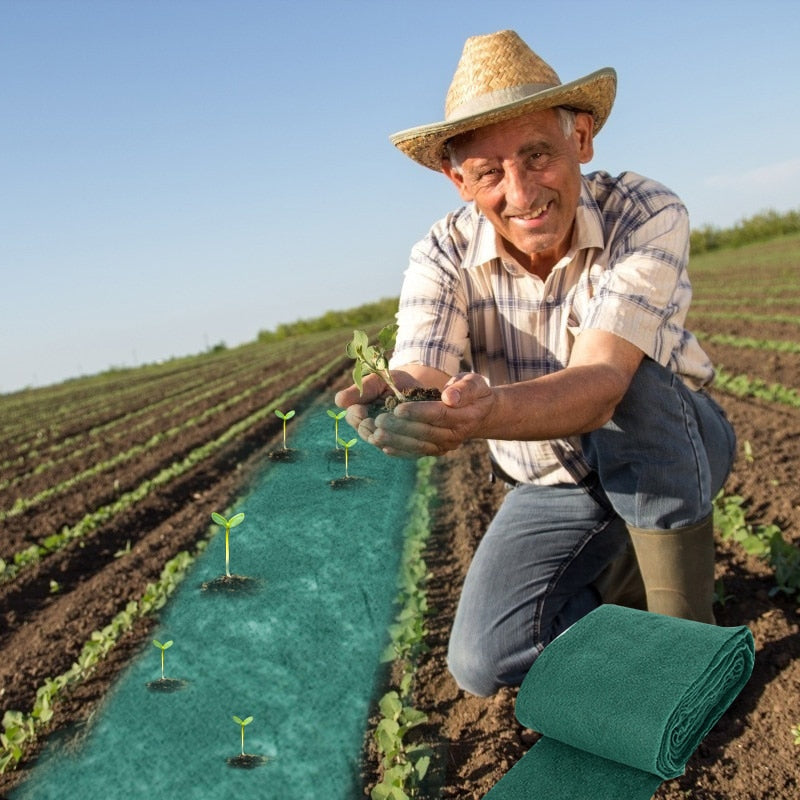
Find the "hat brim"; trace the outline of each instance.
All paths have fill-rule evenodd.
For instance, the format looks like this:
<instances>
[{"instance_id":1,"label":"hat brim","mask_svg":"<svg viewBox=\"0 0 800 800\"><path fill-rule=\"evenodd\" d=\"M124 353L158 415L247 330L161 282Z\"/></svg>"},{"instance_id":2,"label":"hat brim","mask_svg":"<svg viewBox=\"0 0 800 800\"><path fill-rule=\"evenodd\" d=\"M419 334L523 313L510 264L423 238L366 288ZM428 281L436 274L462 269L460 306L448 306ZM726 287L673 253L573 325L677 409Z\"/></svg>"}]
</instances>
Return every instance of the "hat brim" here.
<instances>
[{"instance_id":1,"label":"hat brim","mask_svg":"<svg viewBox=\"0 0 800 800\"><path fill-rule=\"evenodd\" d=\"M591 113L594 118L594 134L600 130L608 118L615 98L617 78L613 68L603 68L575 81L536 92L524 98L478 113L452 120L419 126L398 132L390 136L390 141L404 153L415 161L437 172L441 171L445 143L455 136L513 118L529 112L560 106L566 106Z\"/></svg>"}]
</instances>

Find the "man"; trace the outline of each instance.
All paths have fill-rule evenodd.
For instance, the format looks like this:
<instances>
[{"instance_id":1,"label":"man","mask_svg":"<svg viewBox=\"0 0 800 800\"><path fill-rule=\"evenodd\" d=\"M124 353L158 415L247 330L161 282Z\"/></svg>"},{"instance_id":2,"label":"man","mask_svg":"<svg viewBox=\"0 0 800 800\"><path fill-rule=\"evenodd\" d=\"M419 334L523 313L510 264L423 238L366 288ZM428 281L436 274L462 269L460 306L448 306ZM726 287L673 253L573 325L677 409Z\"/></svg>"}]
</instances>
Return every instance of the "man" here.
<instances>
[{"instance_id":1,"label":"man","mask_svg":"<svg viewBox=\"0 0 800 800\"><path fill-rule=\"evenodd\" d=\"M386 392L376 375L365 381L362 396L353 386L336 396L359 435L392 456L442 455L470 439L487 439L496 472L511 488L477 550L465 581L450 641L448 664L459 685L476 695L489 695L503 684L519 684L536 657L553 638L602 602L637 603L642 579L649 611L712 623L714 560L712 500L730 471L735 445L733 432L720 409L703 390L714 377L709 360L683 324L692 294L686 271L689 229L685 207L666 187L635 174L580 173L593 154L593 138L609 116L616 89L616 72L606 68L567 84L511 30L468 39L448 93L445 121L396 133L391 141L415 161L447 175L467 205L442 219L413 250L400 298L398 341L391 365L397 383L442 388L442 402L406 403L371 420L364 405Z\"/></svg>"}]
</instances>

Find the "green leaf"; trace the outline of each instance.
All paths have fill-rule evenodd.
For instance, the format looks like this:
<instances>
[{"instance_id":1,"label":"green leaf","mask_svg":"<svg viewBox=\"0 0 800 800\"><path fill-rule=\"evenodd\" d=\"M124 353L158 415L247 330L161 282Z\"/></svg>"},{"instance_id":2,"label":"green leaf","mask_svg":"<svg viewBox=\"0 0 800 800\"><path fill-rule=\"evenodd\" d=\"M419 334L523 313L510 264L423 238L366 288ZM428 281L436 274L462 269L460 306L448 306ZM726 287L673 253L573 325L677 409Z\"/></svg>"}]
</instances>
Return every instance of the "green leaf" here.
<instances>
[{"instance_id":1,"label":"green leaf","mask_svg":"<svg viewBox=\"0 0 800 800\"><path fill-rule=\"evenodd\" d=\"M241 512L233 516L228 521L228 527L232 528L237 526L243 522L245 518L245 513Z\"/></svg>"},{"instance_id":2,"label":"green leaf","mask_svg":"<svg viewBox=\"0 0 800 800\"><path fill-rule=\"evenodd\" d=\"M363 369L362 365L360 361L356 361L353 370L353 380L360 393L362 392L362 383Z\"/></svg>"},{"instance_id":3,"label":"green leaf","mask_svg":"<svg viewBox=\"0 0 800 800\"><path fill-rule=\"evenodd\" d=\"M396 336L398 328L397 324L391 324L384 327L378 334L378 342L383 350L387 350L394 347L396 340Z\"/></svg>"},{"instance_id":4,"label":"green leaf","mask_svg":"<svg viewBox=\"0 0 800 800\"><path fill-rule=\"evenodd\" d=\"M211 516L212 520L218 524L223 525L227 525L227 519L220 514L216 512L212 512Z\"/></svg>"},{"instance_id":5,"label":"green leaf","mask_svg":"<svg viewBox=\"0 0 800 800\"><path fill-rule=\"evenodd\" d=\"M153 645L159 648L163 649L165 646L161 644L158 640L154 639L153 641Z\"/></svg>"},{"instance_id":6,"label":"green leaf","mask_svg":"<svg viewBox=\"0 0 800 800\"><path fill-rule=\"evenodd\" d=\"M290 419L295 416L295 410L291 410L286 413L284 419L287 419L286 420Z\"/></svg>"},{"instance_id":7,"label":"green leaf","mask_svg":"<svg viewBox=\"0 0 800 800\"><path fill-rule=\"evenodd\" d=\"M240 725L244 725L244 721L236 715L233 715L232 720L233 718L233 721Z\"/></svg>"},{"instance_id":8,"label":"green leaf","mask_svg":"<svg viewBox=\"0 0 800 800\"><path fill-rule=\"evenodd\" d=\"M390 719L396 720L399 716L402 710L402 704L398 694L392 691L385 694L379 701L379 708L382 715Z\"/></svg>"},{"instance_id":9,"label":"green leaf","mask_svg":"<svg viewBox=\"0 0 800 800\"><path fill-rule=\"evenodd\" d=\"M254 717L253 716L249 716L240 723L245 726L249 724L253 721Z\"/></svg>"},{"instance_id":10,"label":"green leaf","mask_svg":"<svg viewBox=\"0 0 800 800\"><path fill-rule=\"evenodd\" d=\"M164 650L168 649L174 644L174 640L170 640L165 643L162 646Z\"/></svg>"}]
</instances>

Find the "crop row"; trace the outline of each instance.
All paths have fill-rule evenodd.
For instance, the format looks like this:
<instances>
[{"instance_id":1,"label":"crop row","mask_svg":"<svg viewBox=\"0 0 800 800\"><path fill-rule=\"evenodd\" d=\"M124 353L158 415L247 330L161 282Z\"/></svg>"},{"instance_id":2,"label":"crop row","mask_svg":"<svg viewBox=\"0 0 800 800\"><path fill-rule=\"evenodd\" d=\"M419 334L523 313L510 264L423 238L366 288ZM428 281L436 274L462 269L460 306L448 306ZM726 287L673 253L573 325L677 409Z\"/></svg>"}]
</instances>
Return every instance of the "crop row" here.
<instances>
[{"instance_id":1,"label":"crop row","mask_svg":"<svg viewBox=\"0 0 800 800\"><path fill-rule=\"evenodd\" d=\"M282 404L305 391L307 387L322 377L328 375L343 361L343 357L336 357L325 364L294 387L234 424L218 437L195 448L182 459L161 470L155 477L143 481L136 488L124 493L114 501L88 513L74 525L65 527L47 536L43 540L15 553L8 562L0 559L0 582L11 580L22 570L56 552L70 542L93 532L119 514L131 508L154 492L161 490L175 479L187 473L218 451L226 444L265 418L272 415Z\"/></svg>"},{"instance_id":2,"label":"crop row","mask_svg":"<svg viewBox=\"0 0 800 800\"><path fill-rule=\"evenodd\" d=\"M786 387L777 383L769 383L761 379L752 379L745 375L733 375L727 372L724 367L718 366L714 385L716 389L740 397L750 397L795 408L800 408L800 394L797 389Z\"/></svg>"},{"instance_id":3,"label":"crop row","mask_svg":"<svg viewBox=\"0 0 800 800\"><path fill-rule=\"evenodd\" d=\"M777 314L766 314L735 312L726 312L706 311L701 308L692 311L692 318L703 320L735 320L743 322L768 323L778 323L795 326L800 325L800 316L795 315Z\"/></svg>"},{"instance_id":4,"label":"crop row","mask_svg":"<svg viewBox=\"0 0 800 800\"><path fill-rule=\"evenodd\" d=\"M714 501L714 524L723 539L737 542L748 554L758 557L768 563L773 572L776 585L769 592L771 596L782 594L800 603L800 548L784 539L781 529L775 524L752 524L747 520L744 497L736 495L726 495L721 491Z\"/></svg>"},{"instance_id":5,"label":"crop row","mask_svg":"<svg viewBox=\"0 0 800 800\"><path fill-rule=\"evenodd\" d=\"M87 408L79 398L62 406L61 418L50 418L47 428L43 429L34 421L29 424L14 449L9 440L4 440L4 453L9 454L0 469L45 453L49 455L75 448L76 443L86 438L107 438L115 428L124 430L142 416L154 415L157 409L173 407L180 398L196 396L216 387L220 389L237 377L248 383L248 374L268 370L273 371L279 363L295 362L316 344L320 350L325 349L326 341L296 343L279 343L269 346L250 345L224 355L225 360L218 356L211 362L207 356L197 358L196 370L177 375L170 373L164 380L153 379L145 388L134 383L136 390L109 394L97 389L95 409Z\"/></svg>"},{"instance_id":6,"label":"crop row","mask_svg":"<svg viewBox=\"0 0 800 800\"><path fill-rule=\"evenodd\" d=\"M784 353L800 354L800 343L788 340L758 339L751 337L745 337L726 334L710 334L702 331L694 330L693 332L699 341L719 345L748 349L766 350Z\"/></svg>"},{"instance_id":7,"label":"crop row","mask_svg":"<svg viewBox=\"0 0 800 800\"><path fill-rule=\"evenodd\" d=\"M246 389L226 399L194 416L183 418L180 423L152 435L147 441L132 446L103 461L97 461L90 467L80 472L71 474L69 478L40 491L30 497L18 497L10 509L0 511L0 521L19 514L41 501L52 497L75 486L79 483L145 454L187 430L203 423L225 410L233 407L255 394L264 390L283 377L283 373L271 375L259 383L249 385Z\"/></svg>"},{"instance_id":8,"label":"crop row","mask_svg":"<svg viewBox=\"0 0 800 800\"><path fill-rule=\"evenodd\" d=\"M132 600L101 630L94 631L83 646L77 659L67 671L55 677L48 678L36 689L36 697L31 711L7 710L2 719L3 730L0 734L0 774L15 767L24 756L26 751L35 741L41 729L46 726L53 716L53 705L66 689L86 679L102 659L106 657L122 635L132 628L137 619L151 614L163 606L183 579L188 569L205 545L203 540L194 555L183 550L165 564L158 581L148 584L142 596L137 600Z\"/></svg>"},{"instance_id":9,"label":"crop row","mask_svg":"<svg viewBox=\"0 0 800 800\"><path fill-rule=\"evenodd\" d=\"M372 735L381 759L382 777L371 790L370 800L409 800L416 795L430 765L432 752L425 743L407 741L407 734L428 720L427 714L412 704L413 683L420 655L427 651L425 618L429 611L425 585L429 576L423 554L430 532L430 507L435 493L430 480L434 458L423 458L418 461L416 483L408 522L404 535L404 546L398 583L399 591L396 600L399 610L394 623L389 629L390 639L382 660L398 663L401 676L398 687L385 693L378 702L380 718Z\"/></svg>"}]
</instances>

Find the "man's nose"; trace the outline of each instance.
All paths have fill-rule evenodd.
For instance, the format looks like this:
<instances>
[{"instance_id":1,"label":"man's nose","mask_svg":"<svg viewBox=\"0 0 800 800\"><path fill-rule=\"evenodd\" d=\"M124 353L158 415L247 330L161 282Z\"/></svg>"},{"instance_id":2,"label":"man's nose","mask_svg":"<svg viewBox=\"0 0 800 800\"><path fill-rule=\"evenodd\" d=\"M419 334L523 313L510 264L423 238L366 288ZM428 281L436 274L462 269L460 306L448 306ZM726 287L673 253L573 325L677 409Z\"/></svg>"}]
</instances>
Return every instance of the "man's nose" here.
<instances>
[{"instance_id":1,"label":"man's nose","mask_svg":"<svg viewBox=\"0 0 800 800\"><path fill-rule=\"evenodd\" d=\"M515 164L507 167L505 173L506 184L505 189L505 195L507 204L522 211L528 210L535 201L538 188L529 173Z\"/></svg>"}]
</instances>

